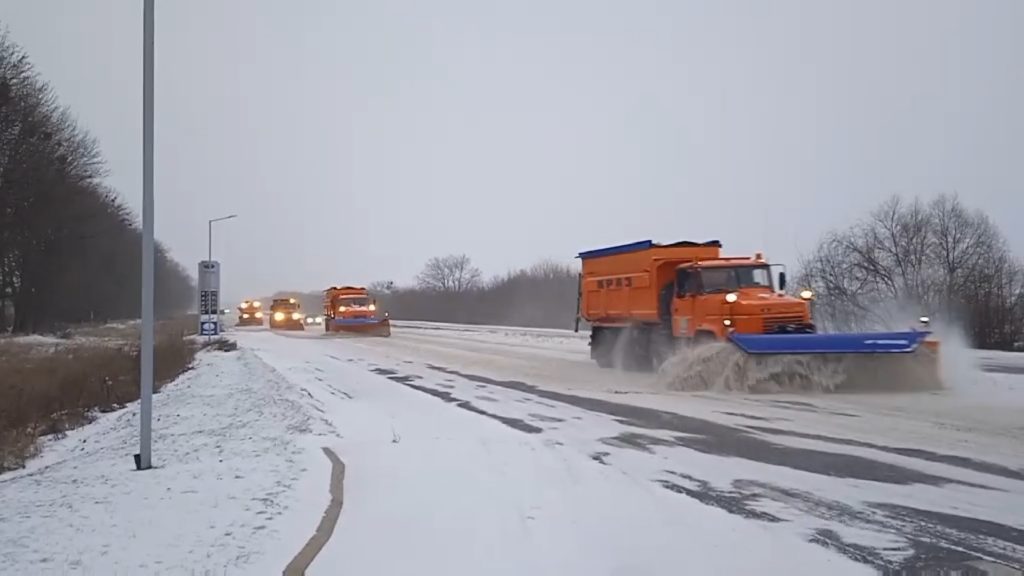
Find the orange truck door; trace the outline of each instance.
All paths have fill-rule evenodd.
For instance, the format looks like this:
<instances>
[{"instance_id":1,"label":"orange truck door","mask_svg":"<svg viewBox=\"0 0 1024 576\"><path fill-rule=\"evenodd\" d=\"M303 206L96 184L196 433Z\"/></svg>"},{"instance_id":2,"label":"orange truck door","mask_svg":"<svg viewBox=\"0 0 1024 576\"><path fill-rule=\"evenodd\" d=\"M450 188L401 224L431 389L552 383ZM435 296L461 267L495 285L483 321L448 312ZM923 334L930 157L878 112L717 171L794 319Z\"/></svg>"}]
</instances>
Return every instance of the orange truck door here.
<instances>
[{"instance_id":1,"label":"orange truck door","mask_svg":"<svg viewBox=\"0 0 1024 576\"><path fill-rule=\"evenodd\" d=\"M696 301L700 291L698 275L686 269L677 270L676 281L676 297L673 301L673 333L678 337L688 337L692 335L694 323L694 315L696 311Z\"/></svg>"}]
</instances>

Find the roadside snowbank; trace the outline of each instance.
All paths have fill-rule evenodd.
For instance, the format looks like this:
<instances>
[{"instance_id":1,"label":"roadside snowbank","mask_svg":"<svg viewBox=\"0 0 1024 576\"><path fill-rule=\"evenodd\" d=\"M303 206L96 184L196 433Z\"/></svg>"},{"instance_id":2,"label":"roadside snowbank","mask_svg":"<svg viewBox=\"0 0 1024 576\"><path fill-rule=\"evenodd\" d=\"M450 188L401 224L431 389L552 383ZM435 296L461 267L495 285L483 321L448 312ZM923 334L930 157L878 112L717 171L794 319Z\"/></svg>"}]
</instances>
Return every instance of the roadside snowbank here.
<instances>
[{"instance_id":1,"label":"roadside snowbank","mask_svg":"<svg viewBox=\"0 0 1024 576\"><path fill-rule=\"evenodd\" d=\"M66 438L48 442L41 457L30 462L28 468L0 476L0 567L11 574L219 574L278 573L309 536L328 500L327 483L330 467L313 436L331 433L329 427L307 416L300 393L246 350L235 353L202 353L195 367L154 397L154 470L135 472L132 456L138 449L138 404L101 417L97 422L69 433Z\"/></svg>"}]
</instances>

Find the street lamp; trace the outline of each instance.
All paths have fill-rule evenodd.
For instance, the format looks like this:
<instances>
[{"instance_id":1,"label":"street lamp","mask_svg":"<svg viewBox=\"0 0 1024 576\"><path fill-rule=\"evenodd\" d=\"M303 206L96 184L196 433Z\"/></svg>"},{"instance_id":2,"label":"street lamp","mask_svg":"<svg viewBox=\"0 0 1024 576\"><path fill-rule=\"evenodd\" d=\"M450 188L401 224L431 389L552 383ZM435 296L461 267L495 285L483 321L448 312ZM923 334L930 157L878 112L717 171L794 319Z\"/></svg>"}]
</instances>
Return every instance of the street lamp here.
<instances>
[{"instance_id":1,"label":"street lamp","mask_svg":"<svg viewBox=\"0 0 1024 576\"><path fill-rule=\"evenodd\" d=\"M236 218L238 214L232 214L230 215L212 219L208 220L208 261L212 261L212 226L214 222L217 222Z\"/></svg>"},{"instance_id":2,"label":"street lamp","mask_svg":"<svg viewBox=\"0 0 1024 576\"><path fill-rule=\"evenodd\" d=\"M154 271L155 252L154 231L154 198L153 189L154 177L154 0L144 0L143 9L143 204L142 213L143 230L142 239L141 317L140 352L140 450L135 459L137 469L146 470L151 468L152 397L154 373Z\"/></svg>"}]
</instances>

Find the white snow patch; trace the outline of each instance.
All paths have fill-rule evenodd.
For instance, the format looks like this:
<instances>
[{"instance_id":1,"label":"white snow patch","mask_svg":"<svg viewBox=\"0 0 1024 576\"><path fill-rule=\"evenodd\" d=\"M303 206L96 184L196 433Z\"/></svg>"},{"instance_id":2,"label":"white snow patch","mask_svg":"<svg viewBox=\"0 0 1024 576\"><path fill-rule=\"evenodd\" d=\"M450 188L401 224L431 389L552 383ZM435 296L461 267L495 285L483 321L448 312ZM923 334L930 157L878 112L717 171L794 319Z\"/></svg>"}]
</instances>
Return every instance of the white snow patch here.
<instances>
[{"instance_id":1,"label":"white snow patch","mask_svg":"<svg viewBox=\"0 0 1024 576\"><path fill-rule=\"evenodd\" d=\"M305 397L247 351L200 354L196 367L154 397L154 470L135 472L132 456L138 449L138 404L101 417L97 422L69 433L66 438L48 443L42 456L30 462L27 469L0 476L0 567L12 574L219 574L279 573L312 532L328 500L329 465L312 435L330 435L330 430L308 415Z\"/></svg>"}]
</instances>

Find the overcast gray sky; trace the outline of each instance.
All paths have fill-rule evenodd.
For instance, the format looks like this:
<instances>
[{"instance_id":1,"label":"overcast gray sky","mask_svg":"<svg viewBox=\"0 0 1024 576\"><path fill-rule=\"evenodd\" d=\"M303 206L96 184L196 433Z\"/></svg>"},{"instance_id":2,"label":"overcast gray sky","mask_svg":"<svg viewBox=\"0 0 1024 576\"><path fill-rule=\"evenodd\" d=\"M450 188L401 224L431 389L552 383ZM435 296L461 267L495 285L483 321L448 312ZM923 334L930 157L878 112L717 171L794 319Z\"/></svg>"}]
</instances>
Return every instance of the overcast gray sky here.
<instances>
[{"instance_id":1,"label":"overcast gray sky","mask_svg":"<svg viewBox=\"0 0 1024 576\"><path fill-rule=\"evenodd\" d=\"M408 0L157 0L157 235L191 271L206 253L206 219L235 212L240 219L215 225L214 254L223 262L225 301L281 289L320 289L331 284L391 279L410 282L427 257L465 251L489 275L549 257L569 262L579 250L638 240L721 239L731 254L764 250L771 259L793 263L827 229L849 224L891 193L928 196L949 190L992 215L1019 254L1024 252L1024 65L1024 2L1017 0L953 1L685 0ZM0 19L87 128L100 139L111 170L110 181L137 210L141 201L141 0L0 0Z\"/></svg>"}]
</instances>

